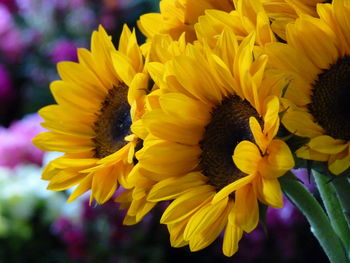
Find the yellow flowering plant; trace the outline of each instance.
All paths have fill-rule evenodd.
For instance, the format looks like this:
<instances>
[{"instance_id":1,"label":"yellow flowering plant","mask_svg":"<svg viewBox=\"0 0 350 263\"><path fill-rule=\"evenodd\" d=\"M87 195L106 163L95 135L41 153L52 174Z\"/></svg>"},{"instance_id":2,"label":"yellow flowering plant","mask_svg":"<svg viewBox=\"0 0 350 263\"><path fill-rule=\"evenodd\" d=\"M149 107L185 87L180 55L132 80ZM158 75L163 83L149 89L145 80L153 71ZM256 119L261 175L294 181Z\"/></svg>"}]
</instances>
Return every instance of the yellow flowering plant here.
<instances>
[{"instance_id":1,"label":"yellow flowering plant","mask_svg":"<svg viewBox=\"0 0 350 263\"><path fill-rule=\"evenodd\" d=\"M350 38L350 2L345 0L322 1L256 0L161 0L159 13L141 15L138 25L147 38L143 45L138 44L134 32L125 26L117 50L102 27L92 35L91 51L79 50L79 63L64 62L57 66L62 80L52 83L51 89L57 104L45 107L39 112L48 131L37 136L33 141L39 148L50 151L60 151L65 154L49 163L43 173L43 179L50 181L48 188L58 191L77 186L68 201L73 200L83 193L91 190L91 200L102 204L119 193L115 200L127 211L124 224L129 225L137 223L160 202L167 201L169 205L162 215L161 221L169 230L171 245L175 247L189 246L191 251L203 250L223 233L223 254L231 257L239 248L238 244L243 234L253 231L264 216L264 207L282 208L284 193L307 218L314 234L332 263L350 263ZM317 201L290 172L292 168L307 168L315 178L322 202Z\"/></svg>"}]
</instances>

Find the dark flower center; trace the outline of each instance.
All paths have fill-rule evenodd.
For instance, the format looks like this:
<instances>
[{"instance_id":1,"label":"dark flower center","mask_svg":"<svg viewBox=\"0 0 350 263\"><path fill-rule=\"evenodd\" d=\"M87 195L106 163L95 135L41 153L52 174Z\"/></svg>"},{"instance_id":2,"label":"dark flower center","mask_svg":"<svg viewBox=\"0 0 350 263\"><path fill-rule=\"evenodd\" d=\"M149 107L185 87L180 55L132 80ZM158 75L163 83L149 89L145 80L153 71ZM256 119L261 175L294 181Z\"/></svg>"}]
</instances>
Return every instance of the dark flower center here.
<instances>
[{"instance_id":1,"label":"dark flower center","mask_svg":"<svg viewBox=\"0 0 350 263\"><path fill-rule=\"evenodd\" d=\"M95 146L94 153L95 151L94 157L100 159L114 153L127 144L127 143L124 139L130 132L131 120L130 111L130 107L127 100L128 88L124 83L120 83L117 87L110 89L108 94L103 102L102 101L100 112L97 119L94 124L93 128L96 135L93 139Z\"/></svg>"},{"instance_id":2,"label":"dark flower center","mask_svg":"<svg viewBox=\"0 0 350 263\"><path fill-rule=\"evenodd\" d=\"M331 67L318 75L318 78L314 85L312 97L312 101L308 106L309 110L319 125L324 128L327 134L336 139L342 139L348 141L350 140L350 56L341 57L335 64L329 66Z\"/></svg>"},{"instance_id":3,"label":"dark flower center","mask_svg":"<svg viewBox=\"0 0 350 263\"><path fill-rule=\"evenodd\" d=\"M254 108L247 101L243 100L237 95L233 95L223 100L221 104L214 108L212 112L212 118L209 124L205 128L203 140L199 143L202 151L200 163L203 174L209 178L209 183L215 187L218 191L227 185L245 176L247 176L237 168L232 159L232 156L235 148L241 141L245 140L254 141L253 135L250 129L249 122L249 117L255 117L261 124L262 120Z\"/></svg>"}]
</instances>

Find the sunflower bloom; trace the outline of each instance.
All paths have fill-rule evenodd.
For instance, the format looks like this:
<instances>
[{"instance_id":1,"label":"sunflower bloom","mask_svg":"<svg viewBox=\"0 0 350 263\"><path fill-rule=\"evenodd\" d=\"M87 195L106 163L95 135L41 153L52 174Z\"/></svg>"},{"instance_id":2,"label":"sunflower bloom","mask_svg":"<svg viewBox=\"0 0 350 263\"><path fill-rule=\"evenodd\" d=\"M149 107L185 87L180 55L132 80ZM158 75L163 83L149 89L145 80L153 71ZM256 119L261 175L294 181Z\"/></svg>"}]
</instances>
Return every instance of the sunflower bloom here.
<instances>
[{"instance_id":1,"label":"sunflower bloom","mask_svg":"<svg viewBox=\"0 0 350 263\"><path fill-rule=\"evenodd\" d=\"M128 175L128 184L132 187L119 194L115 201L121 204L119 209L127 209L126 215L123 223L126 225L132 225L140 222L143 218L158 202L148 200L147 197L154 184L157 182L151 174L137 164L136 164ZM154 37L154 41L148 42L141 47L145 58L145 63L144 72L140 73L135 74L141 76L148 77L147 64L151 61L161 63L171 60L175 56L182 54L184 52L186 44L184 33L179 39L179 41L173 41L169 35L157 35ZM156 84L151 87L148 87L148 92L151 92L146 97L142 91L140 91L140 85L135 85L135 92L141 93L142 101L140 105L143 110L141 116L146 112L159 108L159 88ZM145 127L142 116L141 118L134 120L131 126L131 130L139 139L135 148L136 151L142 148L145 138L149 136L149 133ZM126 72L131 72L127 69L125 67L117 67ZM116 62L121 60L116 57L115 60ZM119 55L126 57L121 52ZM133 159L137 163L137 159Z\"/></svg>"},{"instance_id":2,"label":"sunflower bloom","mask_svg":"<svg viewBox=\"0 0 350 263\"><path fill-rule=\"evenodd\" d=\"M155 62L148 65L150 74L159 88L159 106L146 113L142 120L148 133L143 143L143 148L136 153L140 173L156 182L148 194L148 200L155 202L167 200L173 200L162 216L161 222L167 225L170 233L171 244L176 247L189 245L192 252L202 249L210 244L224 231L223 249L224 255L231 256L237 251L239 241L243 233L252 231L258 223L259 214L258 201L274 207L282 207L282 193L277 179L295 165L290 150L284 142L275 138L279 125L279 95L285 82L273 74L265 72L267 55L253 56L255 35L251 34L238 45L238 40L232 31L225 29L219 37L217 46L212 50L203 47L188 45L185 52L164 64Z\"/></svg>"},{"instance_id":3,"label":"sunflower bloom","mask_svg":"<svg viewBox=\"0 0 350 263\"><path fill-rule=\"evenodd\" d=\"M229 13L221 10L206 10L204 15L198 18L198 22L195 26L197 36L199 41L207 43L210 47L214 47L219 36L222 32L224 28L230 28L237 36L239 41L240 41L252 32L256 32L256 45L262 45L276 41L274 34L270 26L270 21L268 15L265 11L261 2L253 0L235 0L235 9Z\"/></svg>"},{"instance_id":4,"label":"sunflower bloom","mask_svg":"<svg viewBox=\"0 0 350 263\"><path fill-rule=\"evenodd\" d=\"M288 23L293 22L300 16L304 14L311 15L309 16L317 17L316 6L319 3L327 2L323 0L262 0L263 5L270 19L271 23L271 27L276 34L282 39L285 40L286 38L285 30Z\"/></svg>"},{"instance_id":5,"label":"sunflower bloom","mask_svg":"<svg viewBox=\"0 0 350 263\"><path fill-rule=\"evenodd\" d=\"M328 163L328 168L333 174L338 175L350 168L350 114L349 110L350 96L349 80L350 72L350 6L348 1L342 0L336 0L331 4L318 4L317 9L319 18L304 15L291 24L287 26L287 44L272 44L267 47L267 52L271 56L270 62L273 67L284 71L290 75L291 81L285 94L285 105L287 109L282 121L289 131L299 136L308 138L309 142L296 151L296 155L300 158Z\"/></svg>"},{"instance_id":6,"label":"sunflower bloom","mask_svg":"<svg viewBox=\"0 0 350 263\"><path fill-rule=\"evenodd\" d=\"M142 89L147 87L148 79L142 75L143 65L141 52L137 44L135 35L125 25L119 44L119 51L115 50L110 38L101 26L92 34L91 51L83 49L78 50L79 63L63 62L58 64L58 70L61 80L51 83L51 90L57 103L43 108L39 112L45 121L41 125L50 131L39 134L33 141L35 145L43 150L64 152L64 155L50 162L43 171L42 179L50 181L48 189L58 191L77 186L71 195L68 201L72 201L82 194L91 189L90 201L95 200L99 203L103 203L111 198L120 185L126 188L131 188L127 181L127 177L133 166L134 149L138 140L136 136L130 132L131 123L142 116L143 112L142 104L144 99L142 94L146 94Z\"/></svg>"},{"instance_id":7,"label":"sunflower bloom","mask_svg":"<svg viewBox=\"0 0 350 263\"><path fill-rule=\"evenodd\" d=\"M141 16L138 25L140 29L147 38L152 39L156 34L170 35L175 41L185 32L187 41L190 42L194 41L196 37L194 25L197 21L199 16L204 14L205 9L214 9L226 11L230 11L234 9L233 2L230 0L223 0L219 1L213 0L162 0L160 3L160 13L150 13Z\"/></svg>"}]
</instances>

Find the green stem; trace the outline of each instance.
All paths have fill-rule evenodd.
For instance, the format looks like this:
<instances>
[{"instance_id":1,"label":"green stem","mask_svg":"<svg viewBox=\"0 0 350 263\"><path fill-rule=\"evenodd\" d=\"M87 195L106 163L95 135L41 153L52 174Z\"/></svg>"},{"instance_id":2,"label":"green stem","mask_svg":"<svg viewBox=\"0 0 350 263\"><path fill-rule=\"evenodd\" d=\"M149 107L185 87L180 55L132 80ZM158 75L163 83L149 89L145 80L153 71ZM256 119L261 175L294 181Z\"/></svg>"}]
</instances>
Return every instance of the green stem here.
<instances>
[{"instance_id":1,"label":"green stem","mask_svg":"<svg viewBox=\"0 0 350 263\"><path fill-rule=\"evenodd\" d=\"M348 177L336 177L336 178L331 181L331 182L335 189L341 205L342 209L343 212L349 228L350 228L350 184L347 178Z\"/></svg>"},{"instance_id":2,"label":"green stem","mask_svg":"<svg viewBox=\"0 0 350 263\"><path fill-rule=\"evenodd\" d=\"M346 218L342 210L343 210L339 200L338 200L335 188L329 181L329 177L320 173L316 171L312 171L314 177L321 197L332 226L334 230L340 238L344 245L346 251L350 251L350 229L348 226Z\"/></svg>"},{"instance_id":3,"label":"green stem","mask_svg":"<svg viewBox=\"0 0 350 263\"><path fill-rule=\"evenodd\" d=\"M324 211L316 200L300 183L292 176L287 175L280 178L280 182L282 186L283 191L287 196L304 215L307 219L311 226L311 230L319 242L329 259L331 263L347 263L348 261L344 250L341 242L331 226L329 220Z\"/></svg>"}]
</instances>

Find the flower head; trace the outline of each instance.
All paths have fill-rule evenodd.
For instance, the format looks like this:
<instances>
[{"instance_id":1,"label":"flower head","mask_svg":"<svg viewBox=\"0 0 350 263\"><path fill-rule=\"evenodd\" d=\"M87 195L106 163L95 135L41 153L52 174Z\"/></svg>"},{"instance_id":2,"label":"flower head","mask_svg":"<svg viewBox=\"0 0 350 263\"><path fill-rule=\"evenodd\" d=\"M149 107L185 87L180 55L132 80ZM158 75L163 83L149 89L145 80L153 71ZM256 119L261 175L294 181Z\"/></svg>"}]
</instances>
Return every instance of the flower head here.
<instances>
[{"instance_id":1,"label":"flower head","mask_svg":"<svg viewBox=\"0 0 350 263\"><path fill-rule=\"evenodd\" d=\"M284 104L287 109L282 121L289 131L299 136L307 138L308 142L296 151L297 156L304 159L327 162L329 170L336 175L346 171L350 166L350 113L348 105L350 101L349 77L350 73L350 41L349 37L350 7L347 1L341 0L336 0L331 4L321 4L317 6L318 19L304 14L293 23L287 26L287 44L275 43L268 46L267 51L271 57L271 66L289 74L291 80L286 91Z\"/></svg>"},{"instance_id":2,"label":"flower head","mask_svg":"<svg viewBox=\"0 0 350 263\"><path fill-rule=\"evenodd\" d=\"M275 138L279 125L279 95L284 84L276 77L264 71L268 56L262 55L254 56L255 35L251 34L239 44L236 35L231 31L226 29L221 34L214 49L199 45L188 45L184 54L175 57L164 64L155 62L148 65L150 73L159 88L158 98L159 104L144 115L142 121L149 134L144 140L142 149L136 153L140 174L156 182L148 195L148 200L155 202L166 200L174 200L164 212L161 222L168 225L172 245L177 247L189 244L191 251L200 250L214 241L223 230L225 231L223 249L225 255L231 255L238 249L237 244L243 233L252 231L259 221L258 200L274 207L282 207L282 194L277 178L293 167L294 162L288 147L284 142Z\"/></svg>"},{"instance_id":3,"label":"flower head","mask_svg":"<svg viewBox=\"0 0 350 263\"><path fill-rule=\"evenodd\" d=\"M141 117L143 109L142 97L147 87L148 79L142 74L143 68L142 56L136 41L135 32L131 32L125 25L119 44L119 49L115 50L110 38L101 26L98 31L93 33L91 43L91 51L83 49L78 50L79 63L65 62L58 63L58 70L62 80L56 81L51 84L51 90L58 104L47 106L40 110L40 114L45 121L41 125L50 131L38 135L33 141L35 145L44 150L64 152L63 156L51 161L46 167L43 173L43 179L51 181L48 188L56 191L66 189L78 185L68 200L72 201L85 192L91 189L91 201L95 199L99 203L103 203L110 199L120 185L126 188L130 187L126 180L127 175L134 166L133 161L134 150L138 139L130 130L131 123Z\"/></svg>"},{"instance_id":4,"label":"flower head","mask_svg":"<svg viewBox=\"0 0 350 263\"><path fill-rule=\"evenodd\" d=\"M175 41L185 32L187 41L191 42L195 40L196 36L194 28L195 23L198 21L198 17L204 14L205 10L210 9L215 9L219 10L230 11L234 9L233 2L230 0L223 0L219 1L211 0L162 0L160 3L160 13L150 13L141 16L138 24L142 32L151 40L156 34L166 34L171 36Z\"/></svg>"}]
</instances>

